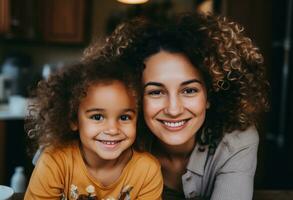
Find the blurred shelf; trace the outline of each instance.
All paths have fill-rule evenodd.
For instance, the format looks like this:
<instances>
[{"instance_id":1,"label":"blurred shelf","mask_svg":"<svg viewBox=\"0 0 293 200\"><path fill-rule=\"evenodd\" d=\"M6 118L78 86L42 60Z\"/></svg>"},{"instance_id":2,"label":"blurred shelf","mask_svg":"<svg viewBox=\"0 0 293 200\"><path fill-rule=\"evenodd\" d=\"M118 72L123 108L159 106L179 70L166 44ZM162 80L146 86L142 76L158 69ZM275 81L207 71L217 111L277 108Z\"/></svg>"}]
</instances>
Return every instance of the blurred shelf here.
<instances>
[{"instance_id":1,"label":"blurred shelf","mask_svg":"<svg viewBox=\"0 0 293 200\"><path fill-rule=\"evenodd\" d=\"M7 104L1 105L0 103L0 120L13 120L18 119L20 120L25 118L26 114L25 112L19 113L14 113L9 110L9 106L8 104L6 105Z\"/></svg>"},{"instance_id":2,"label":"blurred shelf","mask_svg":"<svg viewBox=\"0 0 293 200\"><path fill-rule=\"evenodd\" d=\"M46 42L41 40L35 39L28 39L10 38L6 38L0 37L0 44L9 45L29 46L44 47L53 47L72 48L85 48L88 44L88 42L80 43L76 44L72 43L66 43L50 42Z\"/></svg>"}]
</instances>

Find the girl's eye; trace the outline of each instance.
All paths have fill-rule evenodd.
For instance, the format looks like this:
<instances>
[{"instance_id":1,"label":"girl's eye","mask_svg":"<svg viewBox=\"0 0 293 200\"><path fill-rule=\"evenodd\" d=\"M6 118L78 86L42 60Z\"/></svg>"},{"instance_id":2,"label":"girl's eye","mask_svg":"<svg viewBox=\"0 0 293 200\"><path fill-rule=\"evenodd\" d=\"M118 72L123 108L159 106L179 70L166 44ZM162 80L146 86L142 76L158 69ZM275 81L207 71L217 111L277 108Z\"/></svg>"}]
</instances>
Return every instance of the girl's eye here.
<instances>
[{"instance_id":1,"label":"girl's eye","mask_svg":"<svg viewBox=\"0 0 293 200\"><path fill-rule=\"evenodd\" d=\"M120 118L120 120L125 121L131 120L131 116L129 115L121 115Z\"/></svg>"},{"instance_id":2,"label":"girl's eye","mask_svg":"<svg viewBox=\"0 0 293 200\"><path fill-rule=\"evenodd\" d=\"M90 118L94 120L100 121L104 119L104 116L101 114L95 114L90 117Z\"/></svg>"},{"instance_id":3,"label":"girl's eye","mask_svg":"<svg viewBox=\"0 0 293 200\"><path fill-rule=\"evenodd\" d=\"M198 92L198 89L196 88L186 88L183 90L183 94L190 95L192 95Z\"/></svg>"}]
</instances>

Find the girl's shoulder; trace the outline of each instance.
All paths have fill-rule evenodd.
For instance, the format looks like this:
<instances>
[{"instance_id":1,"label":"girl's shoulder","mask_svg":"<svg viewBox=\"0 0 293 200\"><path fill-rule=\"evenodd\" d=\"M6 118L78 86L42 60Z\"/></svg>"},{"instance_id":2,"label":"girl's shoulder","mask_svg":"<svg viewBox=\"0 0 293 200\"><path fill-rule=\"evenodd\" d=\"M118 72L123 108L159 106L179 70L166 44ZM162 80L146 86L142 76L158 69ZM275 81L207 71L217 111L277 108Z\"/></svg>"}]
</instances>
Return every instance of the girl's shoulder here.
<instances>
[{"instance_id":1,"label":"girl's shoulder","mask_svg":"<svg viewBox=\"0 0 293 200\"><path fill-rule=\"evenodd\" d=\"M149 167L160 168L160 164L156 157L151 154L147 152L140 152L133 150L133 156L131 162L137 164L147 167L147 166Z\"/></svg>"},{"instance_id":2,"label":"girl's shoulder","mask_svg":"<svg viewBox=\"0 0 293 200\"><path fill-rule=\"evenodd\" d=\"M79 148L77 143L71 143L73 144L69 144L61 146L48 146L41 148L38 150L39 154L39 157L47 158L51 158L59 160L60 159L64 161L69 159L73 159L76 155L78 155Z\"/></svg>"}]
</instances>

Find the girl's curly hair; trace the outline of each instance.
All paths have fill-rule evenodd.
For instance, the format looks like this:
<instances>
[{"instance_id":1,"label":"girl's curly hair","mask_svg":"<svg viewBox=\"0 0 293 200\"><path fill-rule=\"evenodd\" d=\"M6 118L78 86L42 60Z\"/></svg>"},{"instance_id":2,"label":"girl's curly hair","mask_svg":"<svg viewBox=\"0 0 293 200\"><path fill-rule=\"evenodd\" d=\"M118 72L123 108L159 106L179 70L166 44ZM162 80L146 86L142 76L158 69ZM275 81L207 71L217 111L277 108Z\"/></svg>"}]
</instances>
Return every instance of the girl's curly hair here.
<instances>
[{"instance_id":1,"label":"girl's curly hair","mask_svg":"<svg viewBox=\"0 0 293 200\"><path fill-rule=\"evenodd\" d=\"M265 68L263 64L263 58L259 50L252 42L249 38L244 35L244 28L238 24L223 17L214 16L209 14L190 13L179 16L180 17L161 24L143 19L135 19L118 26L114 32L108 37L104 46L97 48L96 43L84 51L83 60L90 60L96 57L120 57L125 61L142 73L145 59L157 53L161 50L173 53L182 53L192 62L194 66L200 70L205 80L208 93L208 99L211 105L207 112L206 120L197 135L197 141L201 144L207 144L214 146L223 136L224 132L231 132L235 130L244 130L250 126L256 126L261 114L269 109L268 95L269 85L265 75ZM147 129L142 119L141 125L145 131Z\"/></svg>"},{"instance_id":2,"label":"girl's curly hair","mask_svg":"<svg viewBox=\"0 0 293 200\"><path fill-rule=\"evenodd\" d=\"M33 152L37 147L51 145L56 147L65 145L79 139L79 135L70 128L70 123L76 121L78 109L80 102L87 94L87 90L90 85L99 83L108 84L115 80L121 81L132 93L134 98L138 99L139 93L141 91L138 76L134 76L130 69L125 71L128 67L124 63L117 60L105 59L98 58L89 62L80 63L65 67L56 73L51 75L48 80L44 80L40 81L35 91L32 91L32 101L29 107L29 114L26 120L26 129L30 138L37 143L32 143L31 151ZM140 104L137 100L137 106Z\"/></svg>"}]
</instances>

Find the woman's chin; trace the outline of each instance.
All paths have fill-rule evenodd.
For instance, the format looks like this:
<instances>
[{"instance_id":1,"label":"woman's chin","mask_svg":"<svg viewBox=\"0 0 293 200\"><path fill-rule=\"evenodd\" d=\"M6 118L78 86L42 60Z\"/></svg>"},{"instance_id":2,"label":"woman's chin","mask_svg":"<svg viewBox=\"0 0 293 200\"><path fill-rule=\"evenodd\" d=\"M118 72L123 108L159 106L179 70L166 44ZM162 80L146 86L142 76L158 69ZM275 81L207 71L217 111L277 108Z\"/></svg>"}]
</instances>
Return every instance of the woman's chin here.
<instances>
[{"instance_id":1,"label":"woman's chin","mask_svg":"<svg viewBox=\"0 0 293 200\"><path fill-rule=\"evenodd\" d=\"M180 137L166 137L168 138L164 137L160 138L159 137L160 141L169 146L184 146L190 143L194 143L194 142L193 138L183 138L179 136Z\"/></svg>"}]
</instances>

